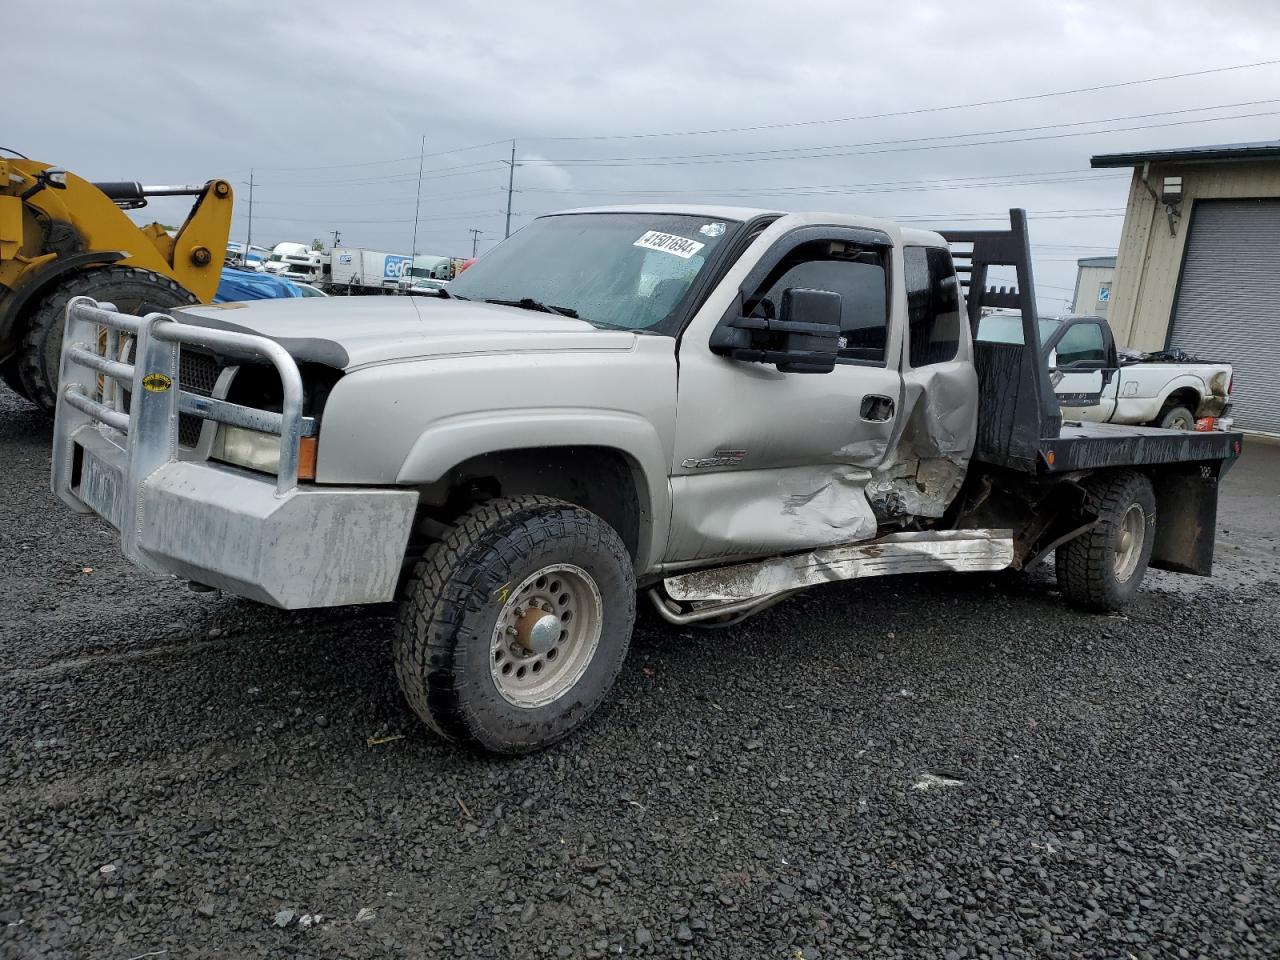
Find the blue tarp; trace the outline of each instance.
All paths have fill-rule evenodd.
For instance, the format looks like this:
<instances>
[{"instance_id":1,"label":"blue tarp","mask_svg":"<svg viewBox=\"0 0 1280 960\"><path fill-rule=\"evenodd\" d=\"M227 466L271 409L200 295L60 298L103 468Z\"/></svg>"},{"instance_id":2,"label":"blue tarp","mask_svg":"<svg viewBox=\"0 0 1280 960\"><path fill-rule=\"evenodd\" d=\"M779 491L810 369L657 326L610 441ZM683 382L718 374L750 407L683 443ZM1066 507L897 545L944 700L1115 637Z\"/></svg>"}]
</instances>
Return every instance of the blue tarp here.
<instances>
[{"instance_id":1,"label":"blue tarp","mask_svg":"<svg viewBox=\"0 0 1280 960\"><path fill-rule=\"evenodd\" d=\"M288 279L268 274L247 271L231 267L223 267L220 282L213 300L214 303L280 298L297 298L303 295L299 287Z\"/></svg>"}]
</instances>

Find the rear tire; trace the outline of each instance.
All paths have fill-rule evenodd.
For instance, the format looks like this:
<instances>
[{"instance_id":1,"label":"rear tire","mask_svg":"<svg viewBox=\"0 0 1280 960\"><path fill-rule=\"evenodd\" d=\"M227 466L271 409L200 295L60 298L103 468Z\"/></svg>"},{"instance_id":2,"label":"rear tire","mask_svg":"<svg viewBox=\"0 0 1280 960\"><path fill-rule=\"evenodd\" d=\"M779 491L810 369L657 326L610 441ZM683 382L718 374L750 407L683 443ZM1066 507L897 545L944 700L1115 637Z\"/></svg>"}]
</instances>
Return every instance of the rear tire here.
<instances>
[{"instance_id":1,"label":"rear tire","mask_svg":"<svg viewBox=\"0 0 1280 960\"><path fill-rule=\"evenodd\" d=\"M1193 412L1184 405L1176 405L1166 408L1152 425L1165 429L1190 431L1194 429L1195 419Z\"/></svg>"},{"instance_id":2,"label":"rear tire","mask_svg":"<svg viewBox=\"0 0 1280 960\"><path fill-rule=\"evenodd\" d=\"M1087 484L1087 504L1099 516L1099 523L1086 533L1059 547L1056 552L1057 580L1064 595L1077 606L1097 612L1113 612L1124 606L1138 590L1145 574L1153 547L1156 518L1156 504L1151 482L1145 475L1134 472L1121 472L1096 478Z\"/></svg>"},{"instance_id":3,"label":"rear tire","mask_svg":"<svg viewBox=\"0 0 1280 960\"><path fill-rule=\"evenodd\" d=\"M25 396L50 414L55 409L66 308L71 297L86 296L114 304L121 313L144 314L197 303L198 299L178 283L152 271L133 267L105 266L75 272L59 281L39 299L26 317L25 334L19 351L17 373Z\"/></svg>"},{"instance_id":4,"label":"rear tire","mask_svg":"<svg viewBox=\"0 0 1280 960\"><path fill-rule=\"evenodd\" d=\"M634 624L636 590L632 562L618 534L599 517L575 505L540 495L491 500L464 513L441 542L432 545L409 579L393 647L397 676L410 706L423 721L447 739L490 752L516 754L544 748L582 725L599 707L621 670Z\"/></svg>"}]
</instances>

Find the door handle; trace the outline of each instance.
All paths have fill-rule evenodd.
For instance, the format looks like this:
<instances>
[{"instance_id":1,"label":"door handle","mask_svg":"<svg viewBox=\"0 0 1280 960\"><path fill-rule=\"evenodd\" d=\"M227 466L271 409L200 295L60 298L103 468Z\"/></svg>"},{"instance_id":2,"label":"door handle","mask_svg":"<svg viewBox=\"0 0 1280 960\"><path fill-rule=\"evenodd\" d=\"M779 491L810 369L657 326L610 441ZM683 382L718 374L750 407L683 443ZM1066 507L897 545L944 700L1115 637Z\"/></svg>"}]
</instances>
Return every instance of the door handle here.
<instances>
[{"instance_id":1,"label":"door handle","mask_svg":"<svg viewBox=\"0 0 1280 960\"><path fill-rule=\"evenodd\" d=\"M895 404L892 398L880 395L865 395L861 402L860 415L863 420L873 422L883 422L894 418Z\"/></svg>"}]
</instances>

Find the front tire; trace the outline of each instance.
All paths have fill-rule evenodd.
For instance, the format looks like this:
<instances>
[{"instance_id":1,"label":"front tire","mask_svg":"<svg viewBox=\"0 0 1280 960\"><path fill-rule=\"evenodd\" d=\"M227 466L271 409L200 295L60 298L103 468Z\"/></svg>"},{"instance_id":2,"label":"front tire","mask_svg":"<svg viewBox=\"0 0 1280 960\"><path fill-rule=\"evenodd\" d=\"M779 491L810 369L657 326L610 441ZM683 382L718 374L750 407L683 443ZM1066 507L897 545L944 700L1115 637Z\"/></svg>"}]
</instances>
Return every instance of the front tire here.
<instances>
[{"instance_id":1,"label":"front tire","mask_svg":"<svg viewBox=\"0 0 1280 960\"><path fill-rule=\"evenodd\" d=\"M634 623L636 587L630 558L618 534L599 517L575 505L539 495L491 500L466 512L416 567L408 583L393 648L398 680L411 708L430 727L448 739L490 752L516 754L544 748L582 725L600 706L622 668Z\"/></svg>"},{"instance_id":2,"label":"front tire","mask_svg":"<svg viewBox=\"0 0 1280 960\"><path fill-rule=\"evenodd\" d=\"M1076 605L1096 612L1113 612L1124 606L1136 593L1145 575L1154 543L1156 504L1151 482L1145 475L1134 472L1121 472L1096 478L1087 484L1087 504L1099 516L1099 523L1089 531L1059 547L1056 552L1057 580L1064 595Z\"/></svg>"},{"instance_id":3,"label":"front tire","mask_svg":"<svg viewBox=\"0 0 1280 960\"><path fill-rule=\"evenodd\" d=\"M155 272L139 268L115 266L104 266L75 272L57 282L38 301L26 319L25 333L18 357L17 372L22 388L21 393L44 410L51 413L55 410L62 341L64 335L66 308L71 298L82 295L114 304L121 313L144 314L197 303L198 299L178 283Z\"/></svg>"}]
</instances>

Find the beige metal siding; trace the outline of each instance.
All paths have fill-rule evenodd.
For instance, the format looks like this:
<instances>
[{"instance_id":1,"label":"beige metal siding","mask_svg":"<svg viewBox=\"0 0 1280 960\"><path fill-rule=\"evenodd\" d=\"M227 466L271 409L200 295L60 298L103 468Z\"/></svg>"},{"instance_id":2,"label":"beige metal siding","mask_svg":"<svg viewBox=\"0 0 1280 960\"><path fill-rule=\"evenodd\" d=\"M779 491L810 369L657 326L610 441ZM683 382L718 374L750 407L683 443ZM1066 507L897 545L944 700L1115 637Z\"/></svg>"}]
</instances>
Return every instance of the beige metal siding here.
<instances>
[{"instance_id":1,"label":"beige metal siding","mask_svg":"<svg viewBox=\"0 0 1280 960\"><path fill-rule=\"evenodd\" d=\"M1120 345L1151 351L1165 347L1188 231L1187 217L1197 199L1280 198L1280 162L1269 160L1184 165L1152 164L1146 174L1146 182L1158 194L1166 175L1183 177L1182 218L1176 222L1176 232L1172 234L1165 211L1143 182L1143 167L1134 169L1113 287L1109 321Z\"/></svg>"}]
</instances>

